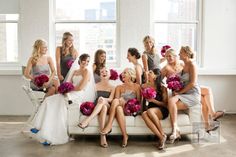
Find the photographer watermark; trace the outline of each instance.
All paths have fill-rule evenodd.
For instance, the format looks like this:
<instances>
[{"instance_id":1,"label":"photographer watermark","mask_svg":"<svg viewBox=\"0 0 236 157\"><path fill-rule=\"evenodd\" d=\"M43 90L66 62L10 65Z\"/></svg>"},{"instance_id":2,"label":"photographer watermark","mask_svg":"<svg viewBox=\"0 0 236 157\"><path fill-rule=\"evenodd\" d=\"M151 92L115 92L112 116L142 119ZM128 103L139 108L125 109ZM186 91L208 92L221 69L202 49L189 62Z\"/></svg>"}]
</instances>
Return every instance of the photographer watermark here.
<instances>
[{"instance_id":1,"label":"photographer watermark","mask_svg":"<svg viewBox=\"0 0 236 157\"><path fill-rule=\"evenodd\" d=\"M193 126L192 129L193 134L191 140L192 143L220 143L220 122L216 121L213 121L209 122L209 126L208 124L207 126L205 122L193 122Z\"/></svg>"}]
</instances>

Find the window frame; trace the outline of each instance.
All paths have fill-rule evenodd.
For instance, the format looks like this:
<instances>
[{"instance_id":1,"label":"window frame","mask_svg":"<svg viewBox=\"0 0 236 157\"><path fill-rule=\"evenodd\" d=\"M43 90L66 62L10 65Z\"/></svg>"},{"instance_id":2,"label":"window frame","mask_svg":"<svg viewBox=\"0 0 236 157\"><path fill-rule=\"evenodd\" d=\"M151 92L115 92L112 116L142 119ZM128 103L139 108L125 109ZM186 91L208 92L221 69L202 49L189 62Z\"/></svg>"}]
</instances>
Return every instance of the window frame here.
<instances>
[{"instance_id":1,"label":"window frame","mask_svg":"<svg viewBox=\"0 0 236 157\"><path fill-rule=\"evenodd\" d=\"M197 65L202 68L204 65L203 60L204 62L203 53L204 49L203 40L203 30L202 26L203 22L203 7L202 0L197 0L197 7L196 5L197 15L196 20L185 20L156 20L153 15L152 17L153 21L153 34L155 34L155 24L180 24L178 25L185 24L192 24L196 25L196 60ZM155 5L152 5L152 11L154 15ZM155 0L151 3L155 4Z\"/></svg>"},{"instance_id":2,"label":"window frame","mask_svg":"<svg viewBox=\"0 0 236 157\"><path fill-rule=\"evenodd\" d=\"M56 44L56 25L59 24L107 24L105 23L112 24L116 24L116 32L115 40L116 38L115 47L116 47L115 50L116 57L115 62L106 62L107 66L110 67L114 67L116 68L120 66L121 62L121 57L120 53L117 53L120 51L119 46L120 48L119 36L120 30L118 26L119 26L119 7L120 5L119 0L115 0L116 4L116 19L114 20L57 20L56 17L56 0L54 0L53 4L54 14L54 46L53 46L55 51L57 45ZM81 51L79 50L78 50L79 52Z\"/></svg>"},{"instance_id":3,"label":"window frame","mask_svg":"<svg viewBox=\"0 0 236 157\"><path fill-rule=\"evenodd\" d=\"M15 68L20 66L20 60L19 45L19 16L20 16L17 12L18 18L17 20L0 20L0 24L5 23L5 24L9 23L13 23L17 24L17 47L16 46L17 50L17 56L18 56L16 61L6 61L0 62L0 67L5 67L0 69L17 69ZM4 15L8 15L6 14L1 14Z\"/></svg>"}]
</instances>

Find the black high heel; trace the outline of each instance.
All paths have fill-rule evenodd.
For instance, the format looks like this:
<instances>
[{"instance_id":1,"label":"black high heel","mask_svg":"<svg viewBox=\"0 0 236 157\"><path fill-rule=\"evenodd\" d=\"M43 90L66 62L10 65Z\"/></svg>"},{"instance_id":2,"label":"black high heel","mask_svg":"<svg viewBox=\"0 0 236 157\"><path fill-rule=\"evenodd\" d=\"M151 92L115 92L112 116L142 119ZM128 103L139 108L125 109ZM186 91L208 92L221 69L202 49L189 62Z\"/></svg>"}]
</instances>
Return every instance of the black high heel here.
<instances>
[{"instance_id":1,"label":"black high heel","mask_svg":"<svg viewBox=\"0 0 236 157\"><path fill-rule=\"evenodd\" d=\"M127 136L127 140L124 142L123 140L121 147L123 148L127 147L128 143L128 134Z\"/></svg>"}]
</instances>

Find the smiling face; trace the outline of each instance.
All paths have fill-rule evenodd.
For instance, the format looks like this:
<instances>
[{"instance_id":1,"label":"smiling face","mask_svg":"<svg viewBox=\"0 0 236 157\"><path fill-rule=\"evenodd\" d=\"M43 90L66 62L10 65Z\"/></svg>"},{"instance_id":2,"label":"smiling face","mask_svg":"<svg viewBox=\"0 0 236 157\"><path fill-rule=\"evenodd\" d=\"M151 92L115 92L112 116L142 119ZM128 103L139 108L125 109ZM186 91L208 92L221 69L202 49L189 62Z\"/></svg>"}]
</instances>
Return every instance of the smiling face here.
<instances>
[{"instance_id":1,"label":"smiling face","mask_svg":"<svg viewBox=\"0 0 236 157\"><path fill-rule=\"evenodd\" d=\"M129 75L128 68L127 68L122 72L121 77L122 75L122 80L125 82L129 82L131 80L131 76Z\"/></svg>"},{"instance_id":2,"label":"smiling face","mask_svg":"<svg viewBox=\"0 0 236 157\"><path fill-rule=\"evenodd\" d=\"M127 60L128 58L129 62L132 62L135 58L135 56L132 56L129 51L127 54Z\"/></svg>"},{"instance_id":3,"label":"smiling face","mask_svg":"<svg viewBox=\"0 0 236 157\"><path fill-rule=\"evenodd\" d=\"M104 67L100 69L100 75L101 79L109 79L110 78L110 74L109 70L106 69L106 67Z\"/></svg>"},{"instance_id":4,"label":"smiling face","mask_svg":"<svg viewBox=\"0 0 236 157\"><path fill-rule=\"evenodd\" d=\"M88 57L84 60L80 61L80 67L83 68L87 67L89 63L89 59L91 58Z\"/></svg>"},{"instance_id":5,"label":"smiling face","mask_svg":"<svg viewBox=\"0 0 236 157\"><path fill-rule=\"evenodd\" d=\"M47 44L43 42L41 46L39 48L39 52L41 55L45 55L47 53L48 47L47 49Z\"/></svg>"},{"instance_id":6,"label":"smiling face","mask_svg":"<svg viewBox=\"0 0 236 157\"><path fill-rule=\"evenodd\" d=\"M149 70L148 75L148 81L151 82L155 80L156 78L156 76L152 70Z\"/></svg>"},{"instance_id":7,"label":"smiling face","mask_svg":"<svg viewBox=\"0 0 236 157\"><path fill-rule=\"evenodd\" d=\"M65 43L66 47L70 47L68 48L72 47L73 43L73 41L74 41L72 36L68 36L68 37L65 41Z\"/></svg>"},{"instance_id":8,"label":"smiling face","mask_svg":"<svg viewBox=\"0 0 236 157\"><path fill-rule=\"evenodd\" d=\"M154 45L154 42L150 39L146 39L144 42L144 46L146 51L150 52L152 49Z\"/></svg>"},{"instance_id":9,"label":"smiling face","mask_svg":"<svg viewBox=\"0 0 236 157\"><path fill-rule=\"evenodd\" d=\"M167 61L169 64L174 63L177 61L177 56L172 54L170 53L172 52L167 51L165 55L165 57L167 60Z\"/></svg>"},{"instance_id":10,"label":"smiling face","mask_svg":"<svg viewBox=\"0 0 236 157\"><path fill-rule=\"evenodd\" d=\"M99 61L100 63L104 63L104 62L106 58L106 54L104 53L102 53L99 57Z\"/></svg>"}]
</instances>

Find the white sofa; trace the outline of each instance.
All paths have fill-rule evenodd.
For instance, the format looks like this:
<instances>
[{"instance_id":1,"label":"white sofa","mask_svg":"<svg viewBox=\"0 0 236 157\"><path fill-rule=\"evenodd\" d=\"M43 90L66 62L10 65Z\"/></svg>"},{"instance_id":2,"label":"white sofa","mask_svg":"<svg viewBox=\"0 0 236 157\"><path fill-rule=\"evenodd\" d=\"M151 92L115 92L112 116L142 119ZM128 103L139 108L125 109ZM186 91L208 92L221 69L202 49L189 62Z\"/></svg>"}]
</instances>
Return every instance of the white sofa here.
<instances>
[{"instance_id":1,"label":"white sofa","mask_svg":"<svg viewBox=\"0 0 236 157\"><path fill-rule=\"evenodd\" d=\"M80 106L76 104L71 104L68 108L68 130L69 134L73 135L76 134L96 135L100 134L98 122L98 118L96 117L91 121L88 127L84 129L84 130L77 126L79 122L81 122L85 117L80 111ZM195 106L184 112L182 111L178 113L178 125L180 129L180 133L183 134L188 134L195 133L197 132L193 132L193 122L200 122L201 120L201 105L195 105ZM143 120L141 116L142 115L139 115L135 117L131 116L126 116L126 126L128 135L151 135L153 134L146 125ZM170 117L169 117L164 120L160 120L165 133L170 134L172 130L171 128ZM120 129L116 120L114 120L111 135L119 135L121 134Z\"/></svg>"}]
</instances>

